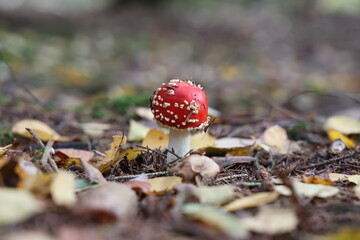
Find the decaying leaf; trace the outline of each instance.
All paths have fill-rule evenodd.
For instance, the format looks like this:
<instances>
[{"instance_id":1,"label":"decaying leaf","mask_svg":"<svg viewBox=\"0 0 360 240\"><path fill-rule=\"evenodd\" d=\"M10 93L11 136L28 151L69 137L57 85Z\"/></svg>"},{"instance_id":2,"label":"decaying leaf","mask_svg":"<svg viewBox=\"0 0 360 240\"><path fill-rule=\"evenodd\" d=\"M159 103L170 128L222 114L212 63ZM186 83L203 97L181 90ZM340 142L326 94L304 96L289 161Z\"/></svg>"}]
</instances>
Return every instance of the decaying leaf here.
<instances>
[{"instance_id":1,"label":"decaying leaf","mask_svg":"<svg viewBox=\"0 0 360 240\"><path fill-rule=\"evenodd\" d=\"M205 205L193 203L190 203L183 206L182 209L183 214L184 214L190 218L197 220L203 223L208 227L212 229L216 229L236 239L240 239L245 238L249 235L248 231L240 221L235 216L220 209L212 206Z\"/></svg>"},{"instance_id":2,"label":"decaying leaf","mask_svg":"<svg viewBox=\"0 0 360 240\"><path fill-rule=\"evenodd\" d=\"M335 130L329 130L327 131L328 137L329 139L334 142L339 139L349 147L351 148L355 148L356 146L355 142L351 139L343 134Z\"/></svg>"},{"instance_id":3,"label":"decaying leaf","mask_svg":"<svg viewBox=\"0 0 360 240\"><path fill-rule=\"evenodd\" d=\"M19 223L38 213L42 211L42 205L32 194L25 190L10 188L0 188L0 225L14 224Z\"/></svg>"},{"instance_id":4,"label":"decaying leaf","mask_svg":"<svg viewBox=\"0 0 360 240\"><path fill-rule=\"evenodd\" d=\"M207 133L197 133L193 135L192 134L190 141L191 149L197 149L205 147L214 146L216 138Z\"/></svg>"},{"instance_id":5,"label":"decaying leaf","mask_svg":"<svg viewBox=\"0 0 360 240\"><path fill-rule=\"evenodd\" d=\"M241 219L241 223L245 225L245 228L249 230L257 233L270 234L281 234L289 232L295 230L298 224L298 219L294 209L284 208L278 208L262 207L256 215L252 217L246 217Z\"/></svg>"},{"instance_id":6,"label":"decaying leaf","mask_svg":"<svg viewBox=\"0 0 360 240\"><path fill-rule=\"evenodd\" d=\"M328 131L331 130L335 130L343 134L359 134L360 132L360 121L356 119L351 118L344 116L333 116L329 118L328 118L324 125L324 129Z\"/></svg>"},{"instance_id":7,"label":"decaying leaf","mask_svg":"<svg viewBox=\"0 0 360 240\"><path fill-rule=\"evenodd\" d=\"M233 201L224 206L223 209L227 211L234 211L246 208L248 208L260 206L270 203L274 201L278 198L279 194L276 192L259 192L261 193L257 193L238 199Z\"/></svg>"},{"instance_id":8,"label":"decaying leaf","mask_svg":"<svg viewBox=\"0 0 360 240\"><path fill-rule=\"evenodd\" d=\"M164 149L168 146L169 140L169 136L164 132L160 130L154 129L150 129L147 133L142 143L142 145L151 149L158 149L156 148Z\"/></svg>"},{"instance_id":9,"label":"decaying leaf","mask_svg":"<svg viewBox=\"0 0 360 240\"><path fill-rule=\"evenodd\" d=\"M55 204L56 204L60 206L71 207L75 204L77 199L76 200L75 189L74 176L71 172L59 171L54 177L52 181L50 189L52 198Z\"/></svg>"},{"instance_id":10,"label":"decaying leaf","mask_svg":"<svg viewBox=\"0 0 360 240\"><path fill-rule=\"evenodd\" d=\"M143 140L150 129L149 127L145 126L144 125L139 123L134 120L130 120L130 125L128 135L128 140L131 141L141 141Z\"/></svg>"},{"instance_id":11,"label":"decaying leaf","mask_svg":"<svg viewBox=\"0 0 360 240\"><path fill-rule=\"evenodd\" d=\"M96 188L88 190L79 194L79 200L77 205L75 211L82 215L93 215L96 217L103 217L98 215L104 214L118 218L124 218L132 216L136 213L137 209L138 200L136 194L130 187L120 183L110 182Z\"/></svg>"},{"instance_id":12,"label":"decaying leaf","mask_svg":"<svg viewBox=\"0 0 360 240\"><path fill-rule=\"evenodd\" d=\"M329 179L318 177L306 176L308 177L304 177L302 180L303 183L314 184L319 184L329 186L331 186L333 182Z\"/></svg>"},{"instance_id":13,"label":"decaying leaf","mask_svg":"<svg viewBox=\"0 0 360 240\"><path fill-rule=\"evenodd\" d=\"M261 143L271 147L274 151L280 153L284 154L292 151L294 144L291 144L290 140L289 140L285 129L277 125L275 125L265 130L265 131L259 141Z\"/></svg>"},{"instance_id":14,"label":"decaying leaf","mask_svg":"<svg viewBox=\"0 0 360 240\"><path fill-rule=\"evenodd\" d=\"M42 141L54 140L55 141L68 141L68 137L62 136L45 123L38 120L32 119L25 119L15 123L12 128L13 132L27 138L32 138L31 134L25 128L29 128L33 130Z\"/></svg>"},{"instance_id":15,"label":"decaying leaf","mask_svg":"<svg viewBox=\"0 0 360 240\"><path fill-rule=\"evenodd\" d=\"M234 186L228 185L223 185L221 186L201 186L193 189L193 192L195 196L199 199L200 203L213 205L218 206L228 202L234 198L235 194L235 190Z\"/></svg>"},{"instance_id":16,"label":"decaying leaf","mask_svg":"<svg viewBox=\"0 0 360 240\"><path fill-rule=\"evenodd\" d=\"M110 125L108 124L92 122L88 122L90 123L81 123L80 126L83 131L88 135L94 137L99 137L103 135L106 130L110 129Z\"/></svg>"},{"instance_id":17,"label":"decaying leaf","mask_svg":"<svg viewBox=\"0 0 360 240\"><path fill-rule=\"evenodd\" d=\"M124 184L128 186L137 192L144 193L146 193L150 192L151 188L151 185L149 180L146 174L140 174L139 176L129 181L124 183Z\"/></svg>"},{"instance_id":18,"label":"decaying leaf","mask_svg":"<svg viewBox=\"0 0 360 240\"><path fill-rule=\"evenodd\" d=\"M310 184L304 183L294 180L293 181L293 186L295 191L300 195L311 198L316 197L322 198L326 198L334 196L339 193L339 189L335 187L331 186L327 186L320 184ZM283 185L278 185L280 186L275 186L275 190L281 194L286 196L290 196L292 194L290 189Z\"/></svg>"},{"instance_id":19,"label":"decaying leaf","mask_svg":"<svg viewBox=\"0 0 360 240\"><path fill-rule=\"evenodd\" d=\"M185 181L190 181L192 180L198 175L205 178L213 178L219 173L220 169L219 165L214 162L211 158L194 154L185 158L180 161L175 163L170 169L171 172L174 172L179 174L183 177Z\"/></svg>"},{"instance_id":20,"label":"decaying leaf","mask_svg":"<svg viewBox=\"0 0 360 240\"><path fill-rule=\"evenodd\" d=\"M160 195L164 193L172 190L177 186L182 183L182 178L177 176L167 176L163 177L159 177L151 179L149 179L149 182L151 186L151 188L149 192L146 193L148 194L153 194Z\"/></svg>"},{"instance_id":21,"label":"decaying leaf","mask_svg":"<svg viewBox=\"0 0 360 240\"><path fill-rule=\"evenodd\" d=\"M224 138L221 138L216 140L215 145L216 147L221 148L236 148L240 147L241 148L246 147L253 146L256 144L256 140L254 139L237 138L233 137L228 137Z\"/></svg>"},{"instance_id":22,"label":"decaying leaf","mask_svg":"<svg viewBox=\"0 0 360 240\"><path fill-rule=\"evenodd\" d=\"M107 182L105 178L103 176L101 172L96 168L86 161L82 159L80 159L81 161L81 163L85 172L86 176L88 176L90 181L97 183L103 184Z\"/></svg>"},{"instance_id":23,"label":"decaying leaf","mask_svg":"<svg viewBox=\"0 0 360 240\"><path fill-rule=\"evenodd\" d=\"M67 148L63 148L61 149L56 149L55 154L55 155L60 153L64 155L68 158L80 158L85 161L87 162L93 158L94 156L94 152L92 151L81 150L77 149Z\"/></svg>"}]
</instances>

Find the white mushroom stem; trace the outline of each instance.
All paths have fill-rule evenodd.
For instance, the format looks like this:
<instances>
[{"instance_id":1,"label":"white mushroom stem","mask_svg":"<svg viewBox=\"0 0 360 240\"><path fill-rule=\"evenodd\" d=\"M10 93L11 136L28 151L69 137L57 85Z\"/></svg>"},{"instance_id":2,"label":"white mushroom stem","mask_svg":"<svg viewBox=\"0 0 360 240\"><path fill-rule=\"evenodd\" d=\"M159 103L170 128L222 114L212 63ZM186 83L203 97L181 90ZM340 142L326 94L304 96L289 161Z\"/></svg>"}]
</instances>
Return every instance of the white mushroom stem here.
<instances>
[{"instance_id":1,"label":"white mushroom stem","mask_svg":"<svg viewBox=\"0 0 360 240\"><path fill-rule=\"evenodd\" d=\"M184 157L190 150L190 135L189 131L182 131L171 129L170 128L169 139L169 143L168 147L169 151L174 151L175 155L173 153L169 152L167 154L167 163L170 163L176 160L177 160L177 156L182 157Z\"/></svg>"}]
</instances>

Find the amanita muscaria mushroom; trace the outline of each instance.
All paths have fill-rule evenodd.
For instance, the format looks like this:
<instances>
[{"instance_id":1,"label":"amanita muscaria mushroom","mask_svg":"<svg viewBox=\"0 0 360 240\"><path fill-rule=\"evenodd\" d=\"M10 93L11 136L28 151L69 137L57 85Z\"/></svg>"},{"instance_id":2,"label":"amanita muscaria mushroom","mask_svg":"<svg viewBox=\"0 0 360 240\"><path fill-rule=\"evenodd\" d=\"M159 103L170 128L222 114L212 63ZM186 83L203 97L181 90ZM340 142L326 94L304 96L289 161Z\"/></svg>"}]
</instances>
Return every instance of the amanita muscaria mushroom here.
<instances>
[{"instance_id":1,"label":"amanita muscaria mushroom","mask_svg":"<svg viewBox=\"0 0 360 240\"><path fill-rule=\"evenodd\" d=\"M176 155L183 158L190 150L190 131L200 131L209 125L208 108L208 104L207 99L202 87L189 80L172 79L169 83L165 83L155 91L151 99L151 109L154 115L154 118L160 127L170 128L169 139L169 145L168 147L170 151L174 150L176 156L170 152L167 155L167 163L177 159Z\"/></svg>"}]
</instances>

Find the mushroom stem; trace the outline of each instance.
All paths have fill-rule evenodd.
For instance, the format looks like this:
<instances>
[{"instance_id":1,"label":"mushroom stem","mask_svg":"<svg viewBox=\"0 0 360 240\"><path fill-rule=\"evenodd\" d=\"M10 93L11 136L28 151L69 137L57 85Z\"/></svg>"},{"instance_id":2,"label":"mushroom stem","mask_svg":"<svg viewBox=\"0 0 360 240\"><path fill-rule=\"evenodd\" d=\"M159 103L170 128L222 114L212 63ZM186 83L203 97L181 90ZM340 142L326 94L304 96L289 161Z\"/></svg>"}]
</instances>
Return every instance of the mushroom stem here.
<instances>
[{"instance_id":1,"label":"mushroom stem","mask_svg":"<svg viewBox=\"0 0 360 240\"><path fill-rule=\"evenodd\" d=\"M184 157L190 150L190 135L189 131L182 131L171 129L170 128L169 139L169 143L168 148L170 151L174 151L175 155L170 152L167 153L167 163L170 163L176 160L178 160L177 159L176 155L180 157Z\"/></svg>"}]
</instances>

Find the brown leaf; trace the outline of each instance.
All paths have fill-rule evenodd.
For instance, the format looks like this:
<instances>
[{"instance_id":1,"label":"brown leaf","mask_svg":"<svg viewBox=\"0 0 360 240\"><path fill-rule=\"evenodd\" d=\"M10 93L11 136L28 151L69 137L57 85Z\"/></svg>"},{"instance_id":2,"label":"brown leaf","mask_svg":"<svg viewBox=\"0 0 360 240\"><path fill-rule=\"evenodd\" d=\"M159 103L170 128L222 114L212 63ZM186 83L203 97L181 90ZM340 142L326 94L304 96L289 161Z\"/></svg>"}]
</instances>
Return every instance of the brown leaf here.
<instances>
[{"instance_id":1,"label":"brown leaf","mask_svg":"<svg viewBox=\"0 0 360 240\"><path fill-rule=\"evenodd\" d=\"M81 159L81 163L84 169L85 173L89 178L91 181L96 182L102 184L103 184L107 182L100 171L89 163Z\"/></svg>"},{"instance_id":2,"label":"brown leaf","mask_svg":"<svg viewBox=\"0 0 360 240\"><path fill-rule=\"evenodd\" d=\"M90 151L76 149L70 148L64 148L62 149L56 149L55 154L57 156L62 159L63 159L65 155L68 158L80 158L85 161L87 162L93 158L94 156L94 152Z\"/></svg>"}]
</instances>

